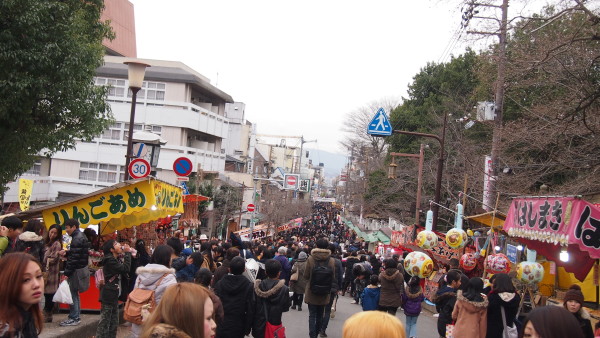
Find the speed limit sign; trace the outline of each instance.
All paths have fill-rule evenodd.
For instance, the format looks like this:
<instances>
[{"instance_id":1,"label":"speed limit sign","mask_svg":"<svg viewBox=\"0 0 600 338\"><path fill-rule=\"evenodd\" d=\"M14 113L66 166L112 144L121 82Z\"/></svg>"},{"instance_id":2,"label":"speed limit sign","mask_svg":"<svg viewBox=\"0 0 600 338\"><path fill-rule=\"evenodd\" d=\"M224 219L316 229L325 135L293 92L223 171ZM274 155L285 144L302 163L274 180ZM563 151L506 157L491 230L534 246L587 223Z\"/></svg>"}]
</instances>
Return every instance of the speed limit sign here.
<instances>
[{"instance_id":1,"label":"speed limit sign","mask_svg":"<svg viewBox=\"0 0 600 338\"><path fill-rule=\"evenodd\" d=\"M151 169L149 162L144 159L139 158L132 160L130 164L128 169L129 175L132 179L136 179L143 178L149 175L151 170L150 167Z\"/></svg>"}]
</instances>

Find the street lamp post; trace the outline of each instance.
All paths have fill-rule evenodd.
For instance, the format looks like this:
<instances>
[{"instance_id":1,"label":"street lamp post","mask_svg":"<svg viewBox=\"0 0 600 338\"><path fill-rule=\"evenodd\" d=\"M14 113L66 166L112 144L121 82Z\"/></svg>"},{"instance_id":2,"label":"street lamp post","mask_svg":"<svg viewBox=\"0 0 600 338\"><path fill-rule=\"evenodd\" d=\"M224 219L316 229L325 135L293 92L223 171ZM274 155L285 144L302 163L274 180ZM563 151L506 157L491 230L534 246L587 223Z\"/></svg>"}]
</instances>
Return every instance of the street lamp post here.
<instances>
[{"instance_id":1,"label":"street lamp post","mask_svg":"<svg viewBox=\"0 0 600 338\"><path fill-rule=\"evenodd\" d=\"M145 74L145 69L150 65L138 62L125 62L128 66L128 74L129 88L132 92L132 98L129 127L128 132L128 137L125 168L125 181L130 180L129 171L129 165L132 157L133 137L133 130L135 118L136 101L138 92L142 87Z\"/></svg>"},{"instance_id":2,"label":"street lamp post","mask_svg":"<svg viewBox=\"0 0 600 338\"><path fill-rule=\"evenodd\" d=\"M440 146L440 150L438 159L438 163L436 176L436 180L434 202L435 202L432 207L433 217L432 230L436 230L438 217L439 205L441 190L441 186L443 167L445 152L444 154L445 133L447 125L447 114L444 114L442 133L441 137L431 134L422 133L405 131L395 130L393 131L394 133L417 136L433 138L439 142Z\"/></svg>"}]
</instances>

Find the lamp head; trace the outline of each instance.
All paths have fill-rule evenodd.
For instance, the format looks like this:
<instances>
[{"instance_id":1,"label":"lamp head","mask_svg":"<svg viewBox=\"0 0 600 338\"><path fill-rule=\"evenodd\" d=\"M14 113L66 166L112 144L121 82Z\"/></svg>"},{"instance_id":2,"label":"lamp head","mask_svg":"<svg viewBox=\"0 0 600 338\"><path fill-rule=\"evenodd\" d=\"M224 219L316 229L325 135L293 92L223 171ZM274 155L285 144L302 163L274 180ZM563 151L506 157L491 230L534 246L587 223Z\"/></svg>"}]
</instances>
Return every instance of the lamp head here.
<instances>
[{"instance_id":1,"label":"lamp head","mask_svg":"<svg viewBox=\"0 0 600 338\"><path fill-rule=\"evenodd\" d=\"M123 62L128 65L128 74L129 86L132 88L142 88L144 78L145 74L145 69L151 66L145 63L130 61L132 62Z\"/></svg>"}]
</instances>

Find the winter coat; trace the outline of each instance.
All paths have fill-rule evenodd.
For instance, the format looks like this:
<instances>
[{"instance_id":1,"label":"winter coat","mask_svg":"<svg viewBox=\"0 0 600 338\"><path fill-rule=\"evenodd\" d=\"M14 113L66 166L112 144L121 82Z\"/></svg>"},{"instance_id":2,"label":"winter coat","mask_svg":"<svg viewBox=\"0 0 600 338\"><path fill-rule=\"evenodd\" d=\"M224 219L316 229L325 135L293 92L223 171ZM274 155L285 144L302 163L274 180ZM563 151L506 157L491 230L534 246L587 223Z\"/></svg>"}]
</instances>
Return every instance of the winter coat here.
<instances>
[{"instance_id":1,"label":"winter coat","mask_svg":"<svg viewBox=\"0 0 600 338\"><path fill-rule=\"evenodd\" d=\"M168 268L163 265L150 263L144 267L137 268L136 273L139 274L135 283L135 288L140 288L146 290L155 290L155 300L156 304L159 304L163 294L167 287L176 283L175 270ZM138 337L141 332L141 326L133 323L131 331L134 337ZM158 286L156 285L161 278L165 273L166 275Z\"/></svg>"},{"instance_id":2,"label":"winter coat","mask_svg":"<svg viewBox=\"0 0 600 338\"><path fill-rule=\"evenodd\" d=\"M297 294L304 294L308 280L304 276L304 274L306 267L307 258L301 260L299 259L295 262L292 268L291 273L292 275L297 272L298 273L298 277L297 281L290 283L290 290Z\"/></svg>"},{"instance_id":3,"label":"winter coat","mask_svg":"<svg viewBox=\"0 0 600 338\"><path fill-rule=\"evenodd\" d=\"M487 311L487 329L486 338L503 338L504 325L502 319L501 307L504 308L507 324L508 326L513 327L515 318L517 313L521 298L519 294L507 292L498 293L491 291L488 296L488 301L489 303Z\"/></svg>"},{"instance_id":4,"label":"winter coat","mask_svg":"<svg viewBox=\"0 0 600 338\"><path fill-rule=\"evenodd\" d=\"M378 309L378 304L380 300L380 287L374 287L370 285L364 289L361 295L361 302L363 311L376 310Z\"/></svg>"},{"instance_id":5,"label":"winter coat","mask_svg":"<svg viewBox=\"0 0 600 338\"><path fill-rule=\"evenodd\" d=\"M188 334L172 325L161 323L154 325L150 331L148 338L192 338Z\"/></svg>"},{"instance_id":6,"label":"winter coat","mask_svg":"<svg viewBox=\"0 0 600 338\"><path fill-rule=\"evenodd\" d=\"M64 270L64 275L68 277L72 276L75 272L75 270L83 268L88 266L88 261L90 245L86 237L79 229L75 229L71 234L72 240L69 249L66 254L67 259Z\"/></svg>"},{"instance_id":7,"label":"winter coat","mask_svg":"<svg viewBox=\"0 0 600 338\"><path fill-rule=\"evenodd\" d=\"M404 278L398 269L394 268L389 268L379 274L379 278L381 286L381 295L379 303L380 306L389 307L400 307L402 303L402 295L404 292Z\"/></svg>"},{"instance_id":8,"label":"winter coat","mask_svg":"<svg viewBox=\"0 0 600 338\"><path fill-rule=\"evenodd\" d=\"M282 267L280 275L280 277L278 278L286 280L286 282L289 282L290 277L291 265L288 259L285 255L277 255L274 259L280 262Z\"/></svg>"},{"instance_id":9,"label":"winter coat","mask_svg":"<svg viewBox=\"0 0 600 338\"><path fill-rule=\"evenodd\" d=\"M17 306L21 316L22 321L22 325L14 329L7 324L0 321L0 338L38 338L37 330L33 316L31 312L23 310L20 306Z\"/></svg>"},{"instance_id":10,"label":"winter coat","mask_svg":"<svg viewBox=\"0 0 600 338\"><path fill-rule=\"evenodd\" d=\"M343 279L343 269L342 264L340 259L333 257L335 261L335 275L334 284L332 287L332 293L336 293L340 290L342 289Z\"/></svg>"},{"instance_id":11,"label":"winter coat","mask_svg":"<svg viewBox=\"0 0 600 338\"><path fill-rule=\"evenodd\" d=\"M60 281L59 275L60 271L60 260L59 253L62 249L61 241L54 241L51 246L47 247L46 248L43 261L42 262L42 266L45 271L47 266L48 276L44 290L44 293L49 294L54 294L58 288Z\"/></svg>"},{"instance_id":12,"label":"winter coat","mask_svg":"<svg viewBox=\"0 0 600 338\"><path fill-rule=\"evenodd\" d=\"M288 311L290 307L290 300L288 288L285 284L285 280L281 279L267 279L262 281L257 279L254 284L255 299L253 309L255 314L253 321L252 334L254 338L264 338L265 334L266 321L265 306L268 313L268 321L273 325L280 325L282 322L282 313Z\"/></svg>"},{"instance_id":13,"label":"winter coat","mask_svg":"<svg viewBox=\"0 0 600 338\"><path fill-rule=\"evenodd\" d=\"M20 252L25 252L30 254L36 258L40 262L42 262L44 255L44 248L45 244L42 236L40 236L35 233L30 231L27 231L20 234L17 239L16 244L15 251Z\"/></svg>"},{"instance_id":14,"label":"winter coat","mask_svg":"<svg viewBox=\"0 0 600 338\"><path fill-rule=\"evenodd\" d=\"M100 302L105 303L112 303L117 304L120 291L120 275L129 272L131 263L131 253L126 252L123 259L123 262L116 258L112 254L104 257L102 264L103 274L104 272L105 283L100 292Z\"/></svg>"},{"instance_id":15,"label":"winter coat","mask_svg":"<svg viewBox=\"0 0 600 338\"><path fill-rule=\"evenodd\" d=\"M422 307L422 303L425 297L424 296L421 288L419 286L419 291L415 293L410 292L409 288L406 288L404 293L402 295L402 305L404 312L406 316L417 316L421 313Z\"/></svg>"},{"instance_id":16,"label":"winter coat","mask_svg":"<svg viewBox=\"0 0 600 338\"><path fill-rule=\"evenodd\" d=\"M476 338L485 338L487 325L487 313L488 301L486 297L481 301L472 301L463 296L462 292L460 289L457 294L457 300L452 313L452 318L455 322L454 335L455 337Z\"/></svg>"},{"instance_id":17,"label":"winter coat","mask_svg":"<svg viewBox=\"0 0 600 338\"><path fill-rule=\"evenodd\" d=\"M182 256L172 259L171 266L175 271L178 271L186 267L187 263L186 262L186 257Z\"/></svg>"},{"instance_id":18,"label":"winter coat","mask_svg":"<svg viewBox=\"0 0 600 338\"><path fill-rule=\"evenodd\" d=\"M592 338L595 336L594 335L591 323L591 317L589 313L584 309L580 307L580 310L576 313L574 315L578 322L585 338Z\"/></svg>"},{"instance_id":19,"label":"winter coat","mask_svg":"<svg viewBox=\"0 0 600 338\"><path fill-rule=\"evenodd\" d=\"M446 325L452 323L452 314L456 301L456 290L446 285L443 287L435 294L434 301L436 305L436 309L439 314L437 326L439 335L442 337L445 337L446 329Z\"/></svg>"},{"instance_id":20,"label":"winter coat","mask_svg":"<svg viewBox=\"0 0 600 338\"><path fill-rule=\"evenodd\" d=\"M200 269L199 267L194 264L188 264L187 266L182 269L176 272L176 278L177 282L194 282L196 272Z\"/></svg>"},{"instance_id":21,"label":"winter coat","mask_svg":"<svg viewBox=\"0 0 600 338\"><path fill-rule=\"evenodd\" d=\"M344 282L349 282L353 281L356 276L353 275L352 269L354 265L354 264L359 263L358 257L356 256L348 256L345 265Z\"/></svg>"},{"instance_id":22,"label":"winter coat","mask_svg":"<svg viewBox=\"0 0 600 338\"><path fill-rule=\"evenodd\" d=\"M323 264L323 262L328 261L329 266L332 270L333 274L332 281L336 281L335 270L335 259L330 259L331 251L327 249L322 249L316 248L311 251L311 254L307 261L306 267L304 273L304 278L308 281L306 287L305 292L305 296L304 300L306 304L313 305L328 305L330 300L330 293L323 295L316 295L312 293L310 286L313 267L315 266L315 261L318 261L319 264Z\"/></svg>"},{"instance_id":23,"label":"winter coat","mask_svg":"<svg viewBox=\"0 0 600 338\"><path fill-rule=\"evenodd\" d=\"M252 325L253 313L253 303L254 289L252 284L245 276L228 274L221 279L215 286L215 293L220 299L222 303L225 315L223 323L217 326L216 337L222 337L241 338L250 333Z\"/></svg>"},{"instance_id":24,"label":"winter coat","mask_svg":"<svg viewBox=\"0 0 600 338\"><path fill-rule=\"evenodd\" d=\"M229 270L230 260L226 259L224 259L222 265L217 268L214 273L212 279L211 284L213 287L225 276L229 273Z\"/></svg>"}]
</instances>

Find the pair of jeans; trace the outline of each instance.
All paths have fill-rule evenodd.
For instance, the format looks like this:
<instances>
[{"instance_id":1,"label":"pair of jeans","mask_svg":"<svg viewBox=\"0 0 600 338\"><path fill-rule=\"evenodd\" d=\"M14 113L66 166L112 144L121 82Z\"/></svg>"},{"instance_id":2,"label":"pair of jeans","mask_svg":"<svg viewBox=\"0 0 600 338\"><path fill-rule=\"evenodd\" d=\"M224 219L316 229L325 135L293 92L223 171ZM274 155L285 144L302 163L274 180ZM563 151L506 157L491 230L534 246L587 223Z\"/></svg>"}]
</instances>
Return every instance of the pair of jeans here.
<instances>
[{"instance_id":1,"label":"pair of jeans","mask_svg":"<svg viewBox=\"0 0 600 338\"><path fill-rule=\"evenodd\" d=\"M116 338L119 319L118 306L118 300L113 302L102 302L101 305L100 321L99 321L96 333L96 338Z\"/></svg>"},{"instance_id":2,"label":"pair of jeans","mask_svg":"<svg viewBox=\"0 0 600 338\"><path fill-rule=\"evenodd\" d=\"M328 324L330 319L332 307L335 300L337 296L337 292L334 292L330 294L330 301L328 305L325 308L323 319L322 328L319 332L325 332L328 326Z\"/></svg>"},{"instance_id":3,"label":"pair of jeans","mask_svg":"<svg viewBox=\"0 0 600 338\"><path fill-rule=\"evenodd\" d=\"M309 314L309 338L316 338L321 331L324 313L326 305L316 305L308 304Z\"/></svg>"},{"instance_id":4,"label":"pair of jeans","mask_svg":"<svg viewBox=\"0 0 600 338\"><path fill-rule=\"evenodd\" d=\"M406 315L405 325L406 335L407 338L414 337L416 337L417 333L417 322L418 316L410 316Z\"/></svg>"},{"instance_id":5,"label":"pair of jeans","mask_svg":"<svg viewBox=\"0 0 600 338\"><path fill-rule=\"evenodd\" d=\"M80 304L80 297L78 289L78 281L75 274L69 278L68 277L68 282L73 302L73 304L69 306L69 313L68 318L75 320L80 320L80 311L81 313Z\"/></svg>"}]
</instances>

